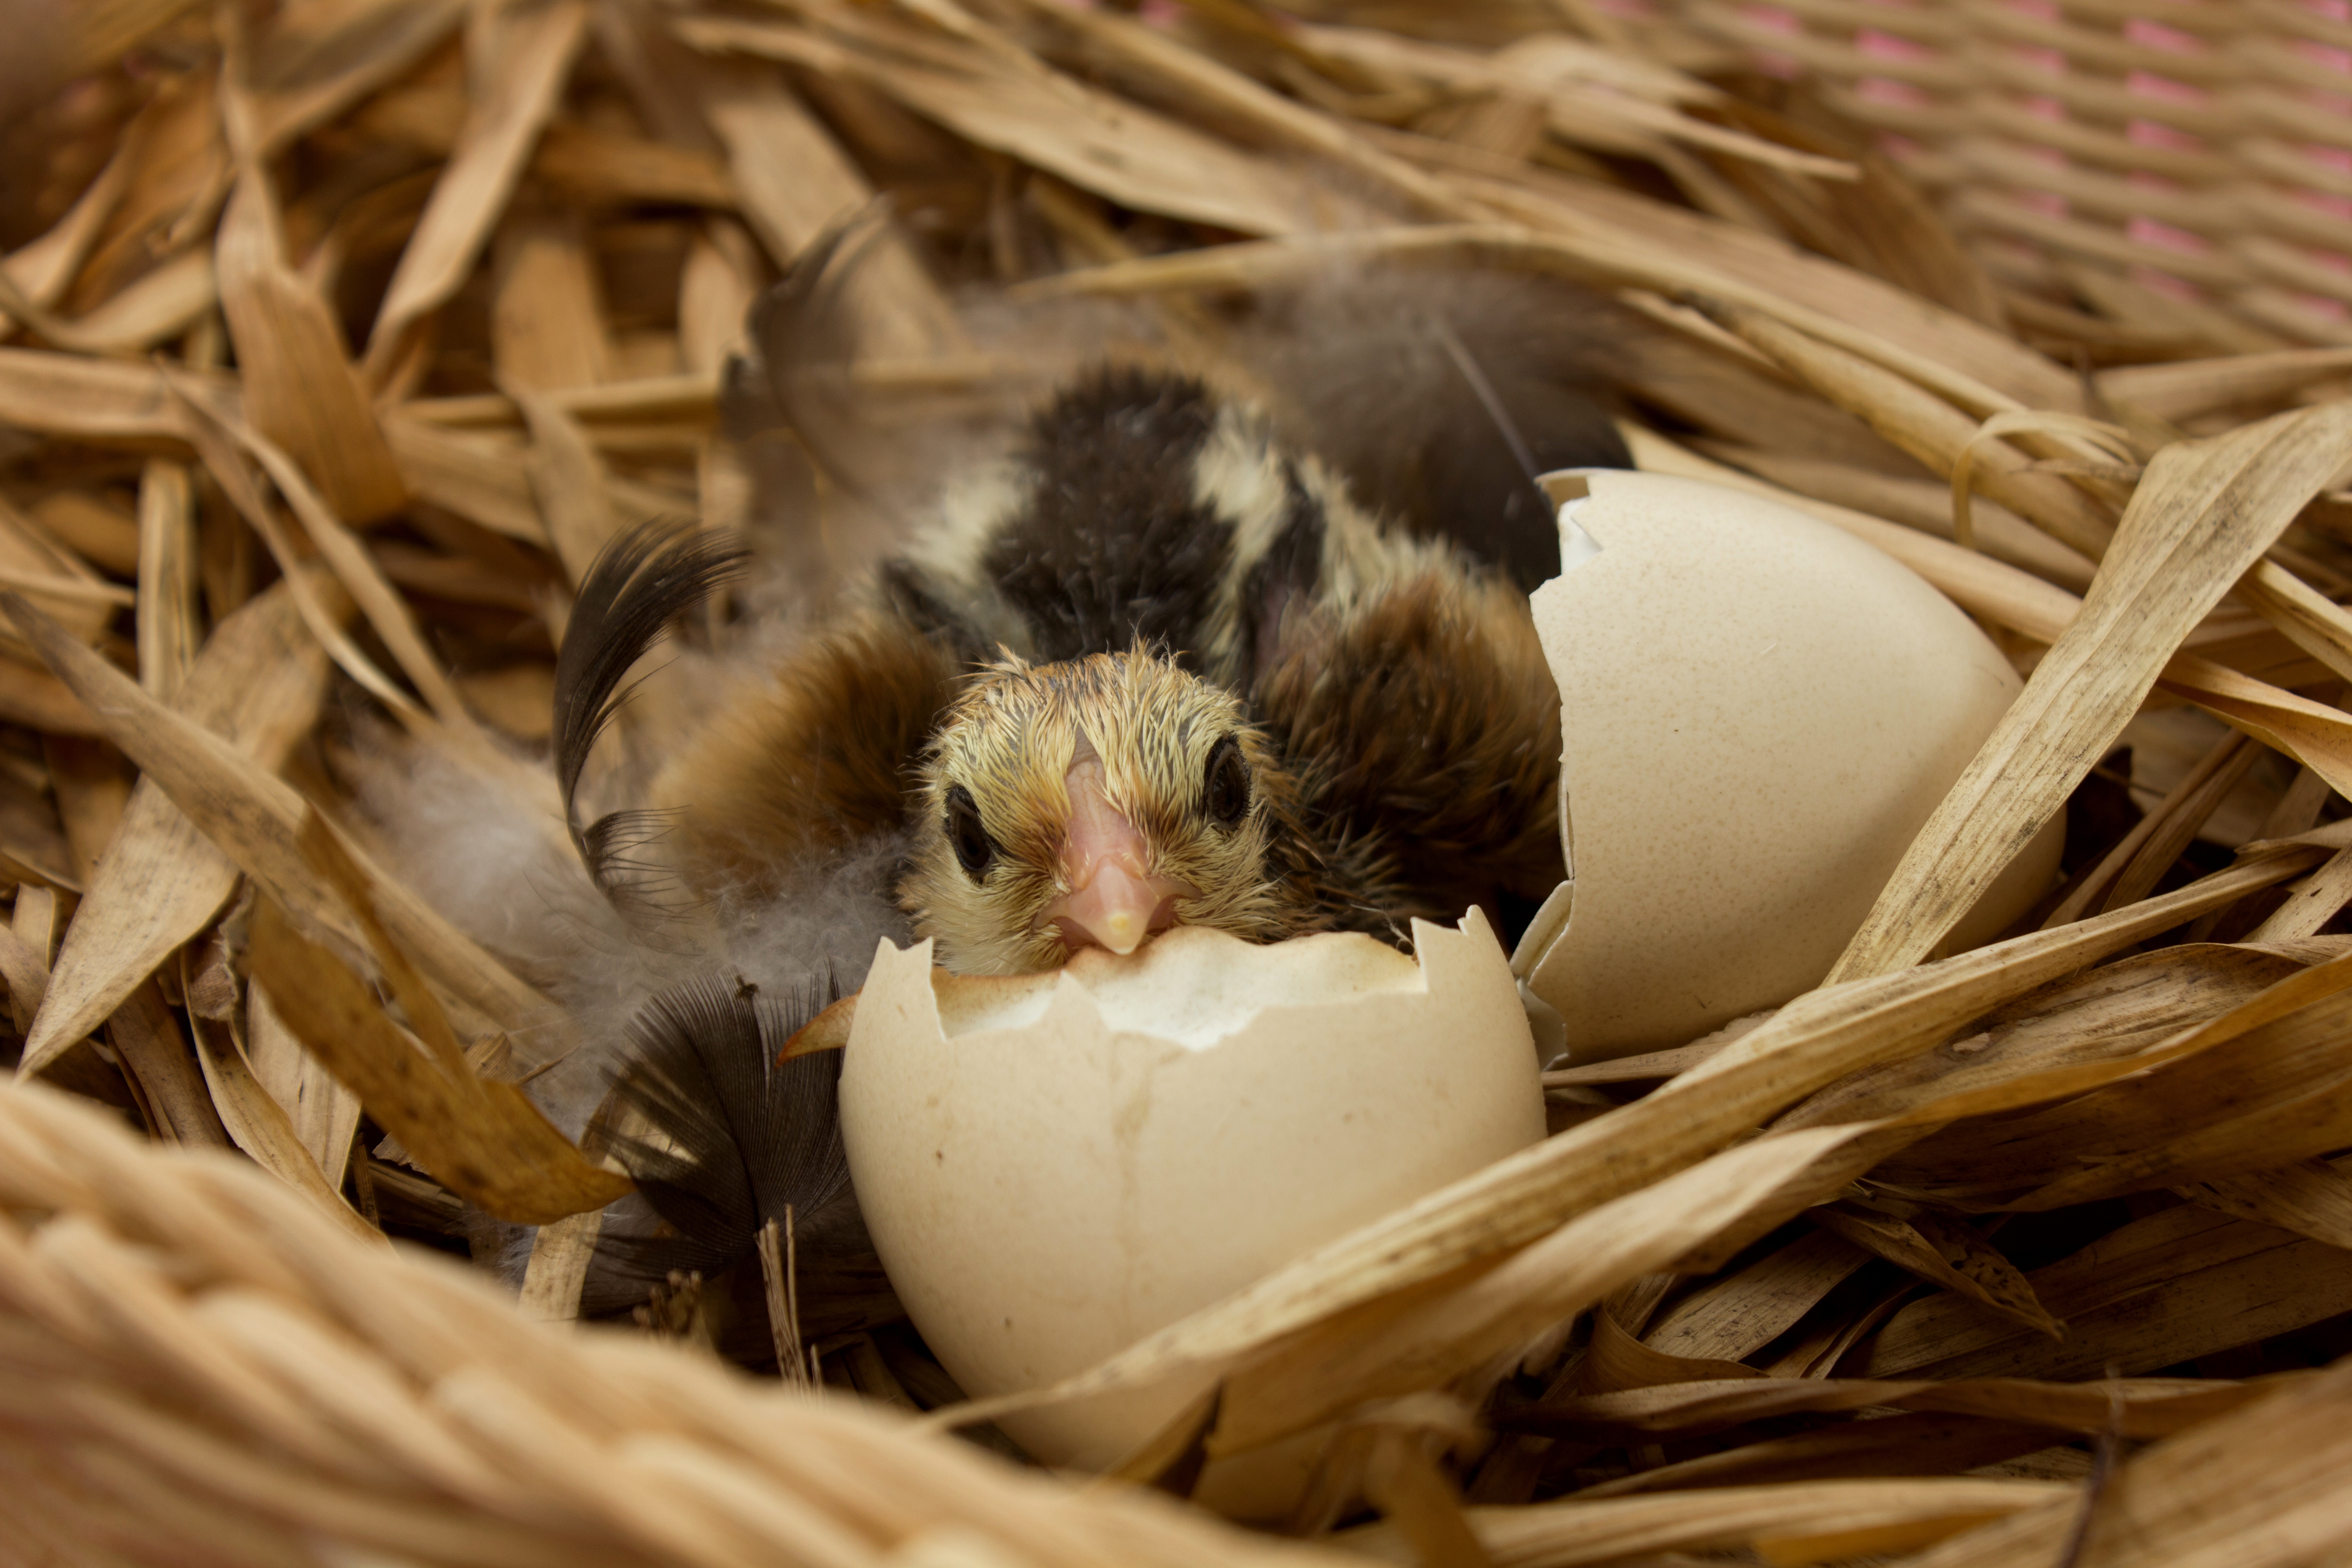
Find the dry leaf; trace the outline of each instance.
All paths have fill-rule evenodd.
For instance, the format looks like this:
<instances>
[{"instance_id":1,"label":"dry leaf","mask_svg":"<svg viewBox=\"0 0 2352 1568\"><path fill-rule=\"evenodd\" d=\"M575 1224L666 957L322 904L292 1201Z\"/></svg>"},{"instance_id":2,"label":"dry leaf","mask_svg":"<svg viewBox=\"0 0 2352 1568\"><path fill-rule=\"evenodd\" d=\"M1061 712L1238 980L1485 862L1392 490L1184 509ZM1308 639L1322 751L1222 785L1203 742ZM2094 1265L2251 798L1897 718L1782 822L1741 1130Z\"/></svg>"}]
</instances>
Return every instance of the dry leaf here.
<instances>
[{"instance_id":1,"label":"dry leaf","mask_svg":"<svg viewBox=\"0 0 2352 1568\"><path fill-rule=\"evenodd\" d=\"M472 101L458 142L398 264L372 331L365 363L370 380L380 385L388 378L415 324L455 293L483 247L554 105L585 32L585 0L550 0L547 4L513 9L503 14L493 58L479 60L483 89ZM487 45L493 41L487 31L469 42Z\"/></svg>"},{"instance_id":2,"label":"dry leaf","mask_svg":"<svg viewBox=\"0 0 2352 1568\"><path fill-rule=\"evenodd\" d=\"M299 1137L288 1115L259 1081L239 1047L233 1019L236 1009L233 985L223 962L216 972L228 994L228 1005L216 1018L196 1005L194 984L188 986L196 1053L214 1106L234 1142L262 1167L331 1215L346 1229L378 1246L384 1245L383 1236L346 1204Z\"/></svg>"},{"instance_id":3,"label":"dry leaf","mask_svg":"<svg viewBox=\"0 0 2352 1568\"><path fill-rule=\"evenodd\" d=\"M541 391L586 386L611 380L612 354L583 224L576 215L533 205L510 208L493 249L492 357L501 382L509 388Z\"/></svg>"},{"instance_id":4,"label":"dry leaf","mask_svg":"<svg viewBox=\"0 0 2352 1568\"><path fill-rule=\"evenodd\" d=\"M1768 1437L1718 1452L1676 1461L1580 1489L1577 1496L1589 1500L1665 1492L1687 1496L1692 1489L1846 1477L1923 1476L1979 1471L1996 1463L2050 1447L2062 1435L2040 1425L1934 1412L1895 1415L1876 1415L1790 1436ZM1787 1548L1776 1545L1770 1554L1779 1561ZM1847 1531L1831 1531L1841 1542L1849 1538Z\"/></svg>"},{"instance_id":5,"label":"dry leaf","mask_svg":"<svg viewBox=\"0 0 2352 1568\"><path fill-rule=\"evenodd\" d=\"M1913 1114L1927 1104L2008 1083L2022 1067L2050 1070L2129 1058L2247 1003L2305 966L2297 960L2241 947L2184 944L2119 960L2045 988L1965 1026L1929 1053L1855 1072L1793 1108L1774 1124L1785 1128Z\"/></svg>"},{"instance_id":6,"label":"dry leaf","mask_svg":"<svg viewBox=\"0 0 2352 1568\"><path fill-rule=\"evenodd\" d=\"M1567 1438L1620 1442L1671 1433L1698 1435L1790 1414L1849 1412L1881 1407L1965 1414L2034 1424L2088 1436L2116 1428L2122 1436L2143 1438L2169 1436L2261 1400L2284 1379L2241 1383L2204 1379L2145 1379L2081 1384L1994 1378L1935 1383L1839 1378L1683 1384L1547 1400L1511 1417L1511 1427Z\"/></svg>"},{"instance_id":7,"label":"dry leaf","mask_svg":"<svg viewBox=\"0 0 2352 1568\"><path fill-rule=\"evenodd\" d=\"M2101 1537L2123 1546L2101 1552L2101 1560L2122 1568L2230 1564L2233 1568L2278 1568L2339 1558L2352 1531L2336 1487L2352 1427L2344 1418L2352 1392L2352 1368L2340 1367L2284 1388L2248 1408L2171 1439L2131 1459L2108 1488L2115 1513ZM2057 1561L2075 1524L2080 1504L2069 1494L1962 1536L1906 1563L1906 1568L2040 1568Z\"/></svg>"},{"instance_id":8,"label":"dry leaf","mask_svg":"<svg viewBox=\"0 0 2352 1568\"><path fill-rule=\"evenodd\" d=\"M1966 1478L1926 1479L1810 1482L1780 1487L1730 1488L1698 1496L1621 1499L1582 1503L1570 1500L1517 1509L1472 1509L1469 1517L1483 1545L1501 1562L1543 1563L1549 1568L1590 1568L1667 1552L1763 1549L1770 1542L1793 1537L1903 1527L1913 1531L1907 1544L1922 1544L1990 1521L2036 1510L2035 1516L2072 1502L2075 1489L2045 1482ZM1351 1531L1339 1538L1344 1545L1390 1562L1412 1562L1387 1526Z\"/></svg>"},{"instance_id":9,"label":"dry leaf","mask_svg":"<svg viewBox=\"0 0 2352 1568\"><path fill-rule=\"evenodd\" d=\"M1920 834L1829 978L1831 984L1896 968L1927 953L2044 824L2113 742L2181 639L2331 475L2352 432L2352 405L2331 405L2269 420L2212 441L2178 444L2154 457L2079 615L2036 668L2028 685Z\"/></svg>"},{"instance_id":10,"label":"dry leaf","mask_svg":"<svg viewBox=\"0 0 2352 1568\"><path fill-rule=\"evenodd\" d=\"M769 72L711 66L702 75L702 112L727 152L734 182L742 195L746 219L779 267L789 266L821 234L873 202L874 191L814 115ZM962 346L962 333L953 311L903 236L887 225L843 300L857 324L856 340L868 353L934 355Z\"/></svg>"},{"instance_id":11,"label":"dry leaf","mask_svg":"<svg viewBox=\"0 0 2352 1568\"><path fill-rule=\"evenodd\" d=\"M877 16L845 35L849 16L828 16L829 36L770 24L694 17L676 24L679 36L698 48L751 53L869 83L979 145L1011 154L1123 205L1254 234L1286 234L1304 228L1315 206L1310 190L1276 166L1151 111L1035 65L1026 69L992 52L931 35L911 36ZM737 146L733 162L749 217L761 225L760 183ZM723 108L713 114L723 138L730 135Z\"/></svg>"},{"instance_id":12,"label":"dry leaf","mask_svg":"<svg viewBox=\"0 0 2352 1568\"><path fill-rule=\"evenodd\" d=\"M1867 1250L1928 1282L1958 1292L2056 1339L2064 1331L2034 1297L2030 1282L2008 1259L1963 1223L1926 1211L1907 1220L1844 1204L1832 1204L1810 1210L1807 1217L1825 1230Z\"/></svg>"},{"instance_id":13,"label":"dry leaf","mask_svg":"<svg viewBox=\"0 0 2352 1568\"><path fill-rule=\"evenodd\" d=\"M487 529L527 543L545 546L549 536L538 512L520 447L513 441L449 432L403 410L387 414L381 422L408 488L420 499L443 507Z\"/></svg>"},{"instance_id":14,"label":"dry leaf","mask_svg":"<svg viewBox=\"0 0 2352 1568\"><path fill-rule=\"evenodd\" d=\"M2080 1379L2111 1369L2129 1377L2334 1317L2352 1290L2352 1254L2260 1224L2231 1218L2194 1205L2181 1205L2126 1226L2065 1259L2032 1271L2028 1278L2043 1307L2068 1325L2065 1338L2054 1342L1963 1297L1946 1293L1915 1301L1895 1313L1861 1352L1859 1373L1869 1377Z\"/></svg>"},{"instance_id":15,"label":"dry leaf","mask_svg":"<svg viewBox=\"0 0 2352 1568\"><path fill-rule=\"evenodd\" d=\"M2208 1208L2275 1226L2352 1251L2352 1179L2322 1160L2309 1160L2249 1173L2183 1184L2174 1189L2181 1195Z\"/></svg>"},{"instance_id":16,"label":"dry leaf","mask_svg":"<svg viewBox=\"0 0 2352 1568\"><path fill-rule=\"evenodd\" d=\"M566 1215L544 1225L534 1238L520 1292L520 1306L527 1316L541 1321L568 1321L579 1317L579 1300L593 1255L603 1219L601 1208Z\"/></svg>"},{"instance_id":17,"label":"dry leaf","mask_svg":"<svg viewBox=\"0 0 2352 1568\"><path fill-rule=\"evenodd\" d=\"M289 457L232 416L218 418L223 432L255 457L301 521L312 542L442 724L464 733L471 731L472 721L437 658L426 646L411 610L384 578L365 549L328 507ZM391 706L413 712L414 706L404 698ZM289 560L280 564L299 581Z\"/></svg>"},{"instance_id":18,"label":"dry leaf","mask_svg":"<svg viewBox=\"0 0 2352 1568\"><path fill-rule=\"evenodd\" d=\"M466 8L464 0L312 0L310 4L286 5L261 24L253 37L246 87L251 98L257 152L266 156L335 116L389 81L406 73L456 27Z\"/></svg>"},{"instance_id":19,"label":"dry leaf","mask_svg":"<svg viewBox=\"0 0 2352 1568\"><path fill-rule=\"evenodd\" d=\"M1675 1357L1739 1361L1761 1349L1796 1323L1832 1289L1868 1260L1869 1254L1837 1236L1817 1231L1802 1237L1742 1269L1722 1277L1680 1302L1642 1337L1648 1347Z\"/></svg>"},{"instance_id":20,"label":"dry leaf","mask_svg":"<svg viewBox=\"0 0 2352 1568\"><path fill-rule=\"evenodd\" d=\"M492 1214L518 1224L541 1225L604 1206L632 1189L626 1179L591 1164L513 1085L485 1082L464 1065L424 1053L387 1017L372 990L333 953L299 934L274 899L265 896L256 910L250 956L255 978L271 992L289 1027L358 1096L370 1115L399 1139L417 1163L446 1186Z\"/></svg>"},{"instance_id":21,"label":"dry leaf","mask_svg":"<svg viewBox=\"0 0 2352 1568\"><path fill-rule=\"evenodd\" d=\"M2235 405L2253 404L2288 395L2302 387L2352 370L2352 348L2318 348L2116 367L2099 374L2101 394L2117 405L2128 405L2149 417L2178 422Z\"/></svg>"},{"instance_id":22,"label":"dry leaf","mask_svg":"<svg viewBox=\"0 0 2352 1568\"><path fill-rule=\"evenodd\" d=\"M162 700L172 701L198 656L202 635L199 604L200 584L193 494L188 469L179 463L152 458L146 466L140 490L136 562L140 583L137 603L137 641L142 685Z\"/></svg>"},{"instance_id":23,"label":"dry leaf","mask_svg":"<svg viewBox=\"0 0 2352 1568\"><path fill-rule=\"evenodd\" d=\"M160 373L147 367L47 352L0 347L0 421L22 430L73 439L113 443L183 439L183 419ZM233 395L234 383L226 377L204 377L215 395Z\"/></svg>"},{"instance_id":24,"label":"dry leaf","mask_svg":"<svg viewBox=\"0 0 2352 1568\"><path fill-rule=\"evenodd\" d=\"M294 600L312 633L344 670L394 713L409 718L417 715L417 703L387 677L345 631L343 622L330 612L310 574L302 570L309 553L299 549L263 494L230 431L195 398L187 397L181 379L167 373L173 392L183 396L186 433L205 465L239 513L265 542L282 570Z\"/></svg>"},{"instance_id":25,"label":"dry leaf","mask_svg":"<svg viewBox=\"0 0 2352 1568\"><path fill-rule=\"evenodd\" d=\"M278 214L263 172L257 163L241 177L223 216L217 243L222 308L236 349L246 416L259 435L284 449L316 482L331 510L360 523L373 521L399 510L407 500L397 468L325 301L286 265Z\"/></svg>"},{"instance_id":26,"label":"dry leaf","mask_svg":"<svg viewBox=\"0 0 2352 1568\"><path fill-rule=\"evenodd\" d=\"M614 514L605 473L578 424L546 397L518 384L509 390L532 431L533 442L529 472L552 547L575 588L605 545L620 531L621 521Z\"/></svg>"},{"instance_id":27,"label":"dry leaf","mask_svg":"<svg viewBox=\"0 0 2352 1568\"><path fill-rule=\"evenodd\" d=\"M130 510L121 507L100 493L70 488L53 490L26 509L27 518L46 533L79 556L117 576L135 575L140 566L140 528Z\"/></svg>"},{"instance_id":28,"label":"dry leaf","mask_svg":"<svg viewBox=\"0 0 2352 1568\"><path fill-rule=\"evenodd\" d=\"M124 1066L140 1085L159 1125L158 1133L180 1143L227 1147L230 1141L173 1013L151 984L138 985L109 1021L107 1036Z\"/></svg>"},{"instance_id":29,"label":"dry leaf","mask_svg":"<svg viewBox=\"0 0 2352 1568\"><path fill-rule=\"evenodd\" d=\"M57 805L77 879L86 890L94 885L97 868L110 851L126 809L132 784L120 753L105 742L84 738L52 736L44 739L43 754L48 764Z\"/></svg>"},{"instance_id":30,"label":"dry leaf","mask_svg":"<svg viewBox=\"0 0 2352 1568\"><path fill-rule=\"evenodd\" d=\"M233 861L272 893L330 930L341 923L337 904L302 861L294 841L306 808L297 793L226 742L146 696L134 683L79 645L16 595L0 600L26 636L102 716L110 737ZM437 983L508 1029L551 1014L552 1005L395 881L371 868L380 913L394 937Z\"/></svg>"},{"instance_id":31,"label":"dry leaf","mask_svg":"<svg viewBox=\"0 0 2352 1568\"><path fill-rule=\"evenodd\" d=\"M47 1000L27 1037L18 1077L37 1073L105 1018L181 944L195 936L230 898L238 869L175 805L152 776L133 787L112 853L106 858L67 936ZM315 641L304 636L289 584L267 591L222 625L201 653L175 705L187 718L249 752L263 772L274 774L313 722L325 690L327 661ZM347 618L351 606L330 584L325 589L326 603Z\"/></svg>"},{"instance_id":32,"label":"dry leaf","mask_svg":"<svg viewBox=\"0 0 2352 1568\"><path fill-rule=\"evenodd\" d=\"M246 1015L249 1056L254 1075L287 1116L295 1135L333 1188L340 1191L352 1152L361 1110L357 1098L298 1042L269 1002L264 987L247 985Z\"/></svg>"}]
</instances>

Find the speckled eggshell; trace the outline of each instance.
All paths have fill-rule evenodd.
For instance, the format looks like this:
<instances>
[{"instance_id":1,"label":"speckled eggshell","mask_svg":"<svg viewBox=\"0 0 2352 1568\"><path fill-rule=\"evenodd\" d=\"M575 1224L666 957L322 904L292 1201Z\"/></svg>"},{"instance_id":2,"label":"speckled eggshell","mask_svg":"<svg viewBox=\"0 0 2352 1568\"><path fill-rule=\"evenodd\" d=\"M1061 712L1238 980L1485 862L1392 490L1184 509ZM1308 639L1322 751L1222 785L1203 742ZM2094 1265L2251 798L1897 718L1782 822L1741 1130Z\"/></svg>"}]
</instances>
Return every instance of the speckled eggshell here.
<instances>
[{"instance_id":1,"label":"speckled eggshell","mask_svg":"<svg viewBox=\"0 0 2352 1568\"><path fill-rule=\"evenodd\" d=\"M1011 979L960 979L931 970L928 942L902 952L885 942L856 1009L840 1085L841 1121L856 1191L879 1255L916 1327L967 1393L978 1396L1040 1386L1082 1369L1313 1249L1541 1138L1545 1125L1533 1042L1504 952L1475 910L1456 930L1415 922L1418 960L1364 936L1330 934L1259 947L1204 927L1171 930L1128 958L1087 951L1057 973ZM1200 1374L1138 1394L1010 1416L1002 1425L1037 1458L1055 1465L1103 1468L1151 1435L1215 1374Z\"/></svg>"},{"instance_id":2,"label":"speckled eggshell","mask_svg":"<svg viewBox=\"0 0 2352 1568\"><path fill-rule=\"evenodd\" d=\"M1598 1059L1683 1044L1728 1021L1801 994L1826 975L1915 836L2021 688L2011 667L1968 616L1901 563L1817 519L1758 497L1686 478L1591 470L1546 478L1563 512L1564 574L1535 593L1534 618L1563 700L1562 826L1571 877L1529 928L1516 961L1531 991L1562 1016L1572 1058ZM1987 939L2032 905L2054 873L2062 835L2047 830L2021 854L1951 939L1955 948Z\"/></svg>"}]
</instances>

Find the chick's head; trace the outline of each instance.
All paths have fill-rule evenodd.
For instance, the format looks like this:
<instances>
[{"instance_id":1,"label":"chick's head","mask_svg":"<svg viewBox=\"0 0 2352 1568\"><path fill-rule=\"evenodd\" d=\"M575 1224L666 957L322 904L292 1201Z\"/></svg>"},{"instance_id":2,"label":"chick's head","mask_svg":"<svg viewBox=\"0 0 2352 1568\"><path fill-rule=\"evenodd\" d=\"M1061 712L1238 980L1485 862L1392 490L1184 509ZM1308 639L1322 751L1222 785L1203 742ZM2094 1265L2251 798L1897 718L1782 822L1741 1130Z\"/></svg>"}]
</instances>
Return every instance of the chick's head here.
<instances>
[{"instance_id":1,"label":"chick's head","mask_svg":"<svg viewBox=\"0 0 2352 1568\"><path fill-rule=\"evenodd\" d=\"M1290 929L1287 892L1269 872L1269 843L1287 820L1295 790L1270 742L1247 721L1238 699L1140 646L1129 651L1034 667L1010 657L973 675L940 723L922 766L917 837L900 899L946 968L964 973L1022 973L1056 966L1079 946L1129 952L1155 932L1179 923L1213 925L1252 940L1271 940Z\"/></svg>"}]
</instances>

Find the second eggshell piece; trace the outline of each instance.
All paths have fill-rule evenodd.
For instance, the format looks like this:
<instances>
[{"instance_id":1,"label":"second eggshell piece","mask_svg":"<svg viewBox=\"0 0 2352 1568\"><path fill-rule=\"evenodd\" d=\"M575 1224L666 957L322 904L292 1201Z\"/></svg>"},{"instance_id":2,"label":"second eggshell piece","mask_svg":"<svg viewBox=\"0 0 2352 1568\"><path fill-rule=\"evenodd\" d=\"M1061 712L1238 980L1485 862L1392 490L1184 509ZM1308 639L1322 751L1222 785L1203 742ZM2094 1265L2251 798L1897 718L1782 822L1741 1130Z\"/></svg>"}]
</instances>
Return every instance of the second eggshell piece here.
<instances>
[{"instance_id":1,"label":"second eggshell piece","mask_svg":"<svg viewBox=\"0 0 2352 1568\"><path fill-rule=\"evenodd\" d=\"M1534 595L1534 616L1562 701L1561 824L1571 879L1536 918L1515 961L1533 993L1561 1016L1571 1058L1603 1058L1683 1044L1743 1015L1782 1003L1819 984L1857 929L1913 838L2021 690L2020 678L1978 626L1925 581L1881 552L1795 509L1725 487L1656 474L1591 470L1547 476L1546 488L1563 508L1563 574ZM1955 948L1985 941L2032 905L2054 872L2063 837L2056 823L2021 853L1951 938Z\"/></svg>"}]
</instances>

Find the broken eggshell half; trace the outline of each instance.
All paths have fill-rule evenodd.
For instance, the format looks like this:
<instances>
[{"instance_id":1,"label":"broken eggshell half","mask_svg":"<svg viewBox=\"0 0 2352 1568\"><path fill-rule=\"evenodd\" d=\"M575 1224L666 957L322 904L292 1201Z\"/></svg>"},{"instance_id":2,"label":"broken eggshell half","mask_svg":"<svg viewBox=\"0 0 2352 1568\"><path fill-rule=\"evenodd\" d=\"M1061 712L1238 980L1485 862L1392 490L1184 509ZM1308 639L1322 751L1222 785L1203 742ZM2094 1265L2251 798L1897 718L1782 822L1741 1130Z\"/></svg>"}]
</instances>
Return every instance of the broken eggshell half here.
<instances>
[{"instance_id":1,"label":"broken eggshell half","mask_svg":"<svg viewBox=\"0 0 2352 1568\"><path fill-rule=\"evenodd\" d=\"M1513 962L1533 995L1559 1017L1567 1058L1591 1061L1677 1046L1813 988L1831 969L1916 834L2022 688L2010 663L1968 616L1907 567L1823 521L1763 498L1688 479L1613 470L1565 470L1540 481L1560 512L1563 573L1533 595L1533 617L1562 699L1561 834L1570 875L1530 923ZM1945 943L1952 952L1988 941L2040 898L2056 871L2063 824L2055 820L2016 858Z\"/></svg>"},{"instance_id":2,"label":"broken eggshell half","mask_svg":"<svg viewBox=\"0 0 2352 1568\"><path fill-rule=\"evenodd\" d=\"M1126 958L1089 949L1061 971L1020 977L958 977L932 969L928 942L903 952L885 941L855 1009L840 1084L840 1118L856 1190L878 1254L916 1328L969 1395L1035 1389L1082 1370L1325 1244L1540 1139L1546 1128L1534 1046L1505 953L1476 910L1455 929L1414 922L1415 958L1361 934L1328 934L1257 946L1210 928L1177 927ZM1204 1365L1161 1384L1001 1417L1000 1426L1043 1462L1097 1470L1112 1465L1180 1414L1217 1375ZM1244 1514L1281 1510L1303 1479L1312 1448L1276 1462L1210 1467L1202 1491Z\"/></svg>"}]
</instances>

